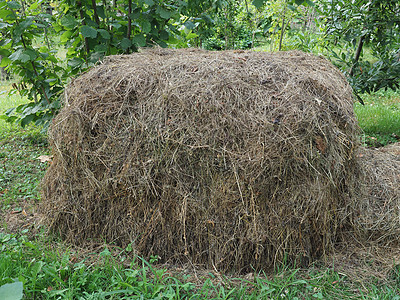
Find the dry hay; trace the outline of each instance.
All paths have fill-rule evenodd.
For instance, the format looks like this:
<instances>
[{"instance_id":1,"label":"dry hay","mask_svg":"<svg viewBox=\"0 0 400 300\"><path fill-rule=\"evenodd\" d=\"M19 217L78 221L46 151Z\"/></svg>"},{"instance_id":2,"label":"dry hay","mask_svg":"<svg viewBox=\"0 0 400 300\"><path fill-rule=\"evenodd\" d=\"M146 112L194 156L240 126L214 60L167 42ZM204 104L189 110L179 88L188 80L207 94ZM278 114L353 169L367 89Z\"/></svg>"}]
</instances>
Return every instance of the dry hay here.
<instances>
[{"instance_id":1,"label":"dry hay","mask_svg":"<svg viewBox=\"0 0 400 300\"><path fill-rule=\"evenodd\" d=\"M354 210L358 216L355 219L356 223L354 227L357 229L363 244L377 244L381 247L391 247L399 245L400 227L400 143L396 143L382 148L374 149L361 149L359 156L364 175L362 192L365 192L355 204Z\"/></svg>"},{"instance_id":2,"label":"dry hay","mask_svg":"<svg viewBox=\"0 0 400 300\"><path fill-rule=\"evenodd\" d=\"M276 262L300 260L304 264L332 251L335 244L342 241L342 232L354 223L351 209L355 191L359 191L358 128L353 111L352 92L342 74L323 58L297 52L271 54L245 51L209 52L198 50L164 50L156 49L124 56L113 56L72 82L66 91L64 108L52 123L49 134L54 160L43 181L43 210L51 230L71 242L81 244L88 240L102 239L122 245L131 243L141 256L158 255L164 260L188 262L222 270L247 271L271 266Z\"/></svg>"}]
</instances>

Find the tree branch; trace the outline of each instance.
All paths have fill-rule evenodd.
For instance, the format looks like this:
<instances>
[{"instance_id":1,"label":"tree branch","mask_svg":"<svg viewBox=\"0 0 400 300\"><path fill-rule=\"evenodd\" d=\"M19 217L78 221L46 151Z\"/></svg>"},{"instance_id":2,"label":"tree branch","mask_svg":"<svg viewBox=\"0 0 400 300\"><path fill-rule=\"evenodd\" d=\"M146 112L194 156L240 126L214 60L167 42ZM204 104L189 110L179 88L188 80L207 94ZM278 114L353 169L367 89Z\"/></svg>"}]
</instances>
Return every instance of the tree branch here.
<instances>
[{"instance_id":1,"label":"tree branch","mask_svg":"<svg viewBox=\"0 0 400 300\"><path fill-rule=\"evenodd\" d=\"M78 0L77 5L79 8L80 17L82 20L82 25L86 25L85 19L84 16L84 12L82 8L82 2ZM85 57L86 64L88 64L88 57L90 52L90 48L89 45L88 40L85 36L84 38L86 54Z\"/></svg>"},{"instance_id":2,"label":"tree branch","mask_svg":"<svg viewBox=\"0 0 400 300\"><path fill-rule=\"evenodd\" d=\"M354 72L354 68L358 61L360 57L362 50L364 42L365 36L364 34L363 36L361 36L359 41L357 49L355 55L353 63L349 73L350 76L352 76Z\"/></svg>"},{"instance_id":3,"label":"tree branch","mask_svg":"<svg viewBox=\"0 0 400 300\"><path fill-rule=\"evenodd\" d=\"M130 39L131 35L132 25L132 21L130 16L132 12L132 0L128 0L128 23L127 34L127 38Z\"/></svg>"},{"instance_id":4,"label":"tree branch","mask_svg":"<svg viewBox=\"0 0 400 300\"><path fill-rule=\"evenodd\" d=\"M96 0L93 0L91 1L92 3L94 13L94 17L95 21L97 24L98 25L100 25L100 21L99 17L97 13L97 9Z\"/></svg>"}]
</instances>

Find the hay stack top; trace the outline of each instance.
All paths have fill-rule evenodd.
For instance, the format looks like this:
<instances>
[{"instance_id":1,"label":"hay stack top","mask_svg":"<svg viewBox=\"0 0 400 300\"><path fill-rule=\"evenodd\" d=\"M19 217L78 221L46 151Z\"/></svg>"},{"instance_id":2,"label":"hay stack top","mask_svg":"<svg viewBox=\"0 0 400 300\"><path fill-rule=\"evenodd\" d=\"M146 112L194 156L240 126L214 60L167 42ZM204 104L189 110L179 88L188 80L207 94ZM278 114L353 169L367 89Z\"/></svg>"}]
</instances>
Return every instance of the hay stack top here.
<instances>
[{"instance_id":1,"label":"hay stack top","mask_svg":"<svg viewBox=\"0 0 400 300\"><path fill-rule=\"evenodd\" d=\"M212 106L217 110L222 111L229 107L244 106L250 115L254 113L259 117L278 115L283 112L281 106L297 107L297 102L306 103L307 109L303 105L291 116L285 108L286 118L302 119L301 115L311 106L327 106L343 115L353 116L352 99L352 92L343 75L325 59L300 52L287 52L273 53L242 51L211 52L194 49L174 50L158 49L127 55L110 57L102 64L81 76L70 86L66 95L66 105L72 105L77 99L80 107L94 100L100 105L104 101L109 107L111 99L143 101L162 106L168 100L187 106L196 105L200 110L203 105ZM245 126L256 125L246 122ZM307 100L300 96L307 94Z\"/></svg>"}]
</instances>

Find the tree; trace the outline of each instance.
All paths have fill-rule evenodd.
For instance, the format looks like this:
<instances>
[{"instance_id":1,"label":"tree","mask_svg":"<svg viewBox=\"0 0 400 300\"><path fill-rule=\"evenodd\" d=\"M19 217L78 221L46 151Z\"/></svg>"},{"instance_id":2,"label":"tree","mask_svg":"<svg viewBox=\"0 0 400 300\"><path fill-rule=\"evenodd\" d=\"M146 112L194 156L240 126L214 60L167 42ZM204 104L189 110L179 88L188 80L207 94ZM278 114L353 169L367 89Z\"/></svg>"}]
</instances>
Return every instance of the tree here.
<instances>
[{"instance_id":1,"label":"tree","mask_svg":"<svg viewBox=\"0 0 400 300\"><path fill-rule=\"evenodd\" d=\"M148 0L115 0L111 1L101 0L58 0L55 13L49 14L50 9L43 8L42 0L20 1L10 1L0 0L0 54L3 58L0 67L5 67L20 78L19 92L31 101L13 109L8 110L3 118L11 122L20 122L22 127L31 122L47 125L60 106L60 98L65 85L71 77L94 65L106 55L137 51L138 47L142 47L156 44L166 48L170 36L176 33L176 29L172 24L180 18L179 7L175 6L176 1ZM68 49L64 57L60 57L60 47Z\"/></svg>"},{"instance_id":2,"label":"tree","mask_svg":"<svg viewBox=\"0 0 400 300\"><path fill-rule=\"evenodd\" d=\"M326 16L325 30L327 39L329 39L334 46L330 49L346 74L356 93L372 92L384 88L399 88L400 63L398 57L400 42L400 3L396 0L386 0L382 1L378 0L333 0L331 1L320 1L320 13ZM365 45L369 45L376 62L362 61L363 50ZM348 49L348 54L343 53L339 56L335 50L339 46Z\"/></svg>"}]
</instances>

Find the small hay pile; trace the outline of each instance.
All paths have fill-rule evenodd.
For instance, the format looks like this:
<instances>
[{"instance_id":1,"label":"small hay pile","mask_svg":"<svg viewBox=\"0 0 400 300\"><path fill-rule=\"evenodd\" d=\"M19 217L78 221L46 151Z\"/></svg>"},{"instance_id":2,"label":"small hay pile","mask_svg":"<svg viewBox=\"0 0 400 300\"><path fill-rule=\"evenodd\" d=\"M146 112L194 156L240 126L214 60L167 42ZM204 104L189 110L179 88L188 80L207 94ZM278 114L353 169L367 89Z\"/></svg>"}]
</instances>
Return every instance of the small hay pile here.
<instances>
[{"instance_id":1,"label":"small hay pile","mask_svg":"<svg viewBox=\"0 0 400 300\"><path fill-rule=\"evenodd\" d=\"M186 261L223 270L245 271L269 267L278 262L299 260L304 264L329 252L343 238L341 232L353 223L351 210L354 192L358 189L359 164L356 157L358 145L358 127L353 111L352 92L343 75L325 59L299 52L269 53L237 51L209 52L198 50L164 50L156 49L130 55L110 57L103 63L74 80L66 90L64 107L51 126L49 139L55 158L43 181L43 210L51 230L59 233L68 241L79 244L94 239L125 245L132 242L135 250L142 256L159 255L163 260Z\"/></svg>"},{"instance_id":2,"label":"small hay pile","mask_svg":"<svg viewBox=\"0 0 400 300\"><path fill-rule=\"evenodd\" d=\"M400 143L396 143L379 149L361 149L359 156L364 173L363 181L364 187L362 191L367 194L361 194L353 209L356 213L357 217L353 219L357 222L354 226L365 245L372 244L377 244L381 247L389 247L399 245L400 228Z\"/></svg>"}]
</instances>

